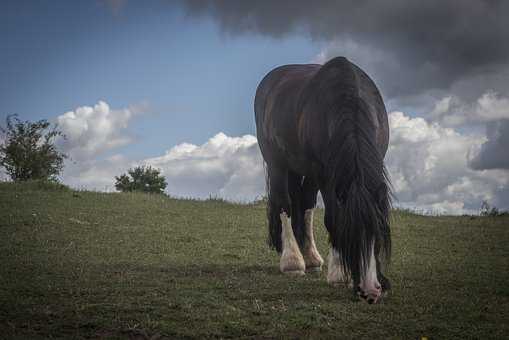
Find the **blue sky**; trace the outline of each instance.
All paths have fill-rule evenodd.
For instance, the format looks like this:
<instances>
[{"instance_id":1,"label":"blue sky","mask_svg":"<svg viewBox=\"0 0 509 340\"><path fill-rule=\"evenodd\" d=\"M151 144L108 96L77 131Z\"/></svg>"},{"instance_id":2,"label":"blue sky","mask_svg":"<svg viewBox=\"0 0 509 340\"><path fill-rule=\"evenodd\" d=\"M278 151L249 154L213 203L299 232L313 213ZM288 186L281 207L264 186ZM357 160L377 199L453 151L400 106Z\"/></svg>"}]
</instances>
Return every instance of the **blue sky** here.
<instances>
[{"instance_id":1,"label":"blue sky","mask_svg":"<svg viewBox=\"0 0 509 340\"><path fill-rule=\"evenodd\" d=\"M435 0L429 2L367 1L353 5L347 2L315 1L313 7L303 0L293 2L261 0L252 2L194 0L136 2L131 0L31 1L8 0L0 3L0 125L7 115L15 113L27 120L48 119L59 123L69 140L58 143L70 156L61 179L70 186L96 190L112 190L115 176L136 165L147 164L159 167L169 182L168 191L171 195L199 197L218 196L248 202L264 193L263 163L255 137L253 102L256 87L265 74L276 66L294 63L324 62L338 55L345 56L365 70L380 88L388 110L391 127L391 142L386 161L400 206L442 213L475 213L484 199L505 210L509 208L509 80L509 29L503 13L509 13L509 5L466 0L453 5ZM464 23L483 21L483 30Z\"/></svg>"},{"instance_id":2,"label":"blue sky","mask_svg":"<svg viewBox=\"0 0 509 340\"><path fill-rule=\"evenodd\" d=\"M123 152L134 157L155 155L180 142L202 143L219 131L232 135L254 134L254 124L252 104L257 84L268 70L285 63L301 63L310 61L319 51L319 44L305 37L291 36L283 39L247 34L240 37L221 32L217 24L210 19L199 20L186 15L179 7L155 2L153 7L125 6L116 11L104 3L92 1L55 1L43 3L21 1L9 3L0 15L2 50L0 57L2 76L0 80L0 112L3 118L6 114L17 113L24 119L51 118L83 105L93 105L102 99L114 108L122 108L131 105L144 106L146 111L129 130L138 138L138 143L128 146Z\"/></svg>"}]
</instances>

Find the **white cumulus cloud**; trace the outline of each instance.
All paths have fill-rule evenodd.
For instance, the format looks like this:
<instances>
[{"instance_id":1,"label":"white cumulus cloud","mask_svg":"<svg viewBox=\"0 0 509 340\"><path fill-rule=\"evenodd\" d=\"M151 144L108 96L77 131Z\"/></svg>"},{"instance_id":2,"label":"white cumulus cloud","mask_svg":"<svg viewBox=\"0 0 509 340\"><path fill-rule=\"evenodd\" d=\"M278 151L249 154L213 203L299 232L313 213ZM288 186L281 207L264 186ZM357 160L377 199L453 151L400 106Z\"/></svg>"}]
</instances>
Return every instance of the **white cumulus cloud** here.
<instances>
[{"instance_id":1,"label":"white cumulus cloud","mask_svg":"<svg viewBox=\"0 0 509 340\"><path fill-rule=\"evenodd\" d=\"M445 126L460 127L477 128L484 125L485 129L486 140L483 145L475 148L471 158L470 166L474 169L478 170L489 169L509 169L509 123L509 98L501 96L493 91L487 91L472 103L464 103L459 98L452 96L447 96L438 101L429 116L432 120L436 121Z\"/></svg>"},{"instance_id":2,"label":"white cumulus cloud","mask_svg":"<svg viewBox=\"0 0 509 340\"><path fill-rule=\"evenodd\" d=\"M133 139L126 132L128 125L136 110L129 108L114 110L104 101L99 101L96 105L79 107L72 111L67 112L57 117L57 122L59 127L66 136L66 140L61 140L60 142L64 151L69 154L72 158L79 161L92 158L103 152L110 150L129 144Z\"/></svg>"},{"instance_id":3,"label":"white cumulus cloud","mask_svg":"<svg viewBox=\"0 0 509 340\"><path fill-rule=\"evenodd\" d=\"M401 112L391 112L389 116L391 135L391 140L386 160L386 164L389 170L398 200L401 206L421 209L429 212L459 214L477 212L482 200L497 201L498 191L509 191L509 174L503 171L496 171L492 170L478 171L469 168L468 163L472 150L478 149L486 139L483 135L463 134L451 128L444 127L437 123L430 123L421 118L412 118ZM507 206L509 202L498 202Z\"/></svg>"},{"instance_id":4,"label":"white cumulus cloud","mask_svg":"<svg viewBox=\"0 0 509 340\"><path fill-rule=\"evenodd\" d=\"M117 153L106 158L101 154L106 150L113 150L132 141L126 131L134 114L131 109L113 110L103 101L92 107L81 107L58 117L59 124L68 137L64 145L76 161L67 165L63 177L64 182L75 187L106 191L114 190L114 177L137 165L150 165L160 169L168 183L167 192L174 196L204 198L215 196L237 201L252 201L265 193L264 165L255 136L232 137L220 132L201 145L182 143L174 146L158 157L134 160ZM469 166L490 139L487 135L480 132L466 132L454 126L447 126L442 119L431 122L419 117L411 117L402 112L391 112L389 116L391 132L390 144L386 162L398 200L397 205L437 213L459 214L466 213L477 213L483 199L503 209L509 208L509 172L500 169L476 170ZM483 110L500 110L500 98L487 96L478 100L476 117L487 117ZM449 112L453 99L444 99L436 105L434 116L439 116Z\"/></svg>"},{"instance_id":5,"label":"white cumulus cloud","mask_svg":"<svg viewBox=\"0 0 509 340\"><path fill-rule=\"evenodd\" d=\"M430 114L431 119L439 121L446 126L458 126L468 124L485 123L509 119L509 98L502 97L497 93L493 91L485 91L475 102L468 104L461 101L458 97L452 96L447 96L438 101Z\"/></svg>"},{"instance_id":6,"label":"white cumulus cloud","mask_svg":"<svg viewBox=\"0 0 509 340\"><path fill-rule=\"evenodd\" d=\"M65 184L77 189L84 189L98 191L104 191L108 192L115 191L114 184L115 182L114 178L127 171L127 169L136 165L136 163L122 155L118 154L113 155L100 160L98 159L84 160L67 163L63 173L62 180Z\"/></svg>"},{"instance_id":7,"label":"white cumulus cloud","mask_svg":"<svg viewBox=\"0 0 509 340\"><path fill-rule=\"evenodd\" d=\"M249 201L264 194L264 174L263 163L256 138L250 135L239 137L229 137L223 133L219 133L200 146L187 143L180 144L170 149L162 156L143 160L144 163L161 169L169 184L167 189L171 195L205 198L211 196L217 196L237 201Z\"/></svg>"}]
</instances>

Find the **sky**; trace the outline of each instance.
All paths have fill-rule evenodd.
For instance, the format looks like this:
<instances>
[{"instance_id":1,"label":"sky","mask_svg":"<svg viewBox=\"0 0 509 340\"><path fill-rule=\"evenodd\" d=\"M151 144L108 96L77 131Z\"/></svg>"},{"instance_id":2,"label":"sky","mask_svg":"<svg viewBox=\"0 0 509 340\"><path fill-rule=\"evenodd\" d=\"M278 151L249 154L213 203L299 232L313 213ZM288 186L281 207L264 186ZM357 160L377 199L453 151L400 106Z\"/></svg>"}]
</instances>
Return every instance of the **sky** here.
<instances>
[{"instance_id":1,"label":"sky","mask_svg":"<svg viewBox=\"0 0 509 340\"><path fill-rule=\"evenodd\" d=\"M343 55L366 71L379 87L389 113L391 140L386 162L396 195L396 205L431 213L452 214L477 213L483 200L502 209L509 209L509 38L509 3L497 0L363 1L256 1L173 1L93 0L40 2L7 0L0 3L0 124L4 124L7 115L17 113L22 120L47 119L57 124L67 137L56 142L69 156L61 180L74 188L104 191L114 191L114 177L137 165L149 165L159 168L168 181L168 193L173 196L206 198L210 196L245 202L261 197L265 190L263 162L256 142L253 105L254 93L262 77L276 66L295 63L323 63L335 56Z\"/></svg>"}]
</instances>

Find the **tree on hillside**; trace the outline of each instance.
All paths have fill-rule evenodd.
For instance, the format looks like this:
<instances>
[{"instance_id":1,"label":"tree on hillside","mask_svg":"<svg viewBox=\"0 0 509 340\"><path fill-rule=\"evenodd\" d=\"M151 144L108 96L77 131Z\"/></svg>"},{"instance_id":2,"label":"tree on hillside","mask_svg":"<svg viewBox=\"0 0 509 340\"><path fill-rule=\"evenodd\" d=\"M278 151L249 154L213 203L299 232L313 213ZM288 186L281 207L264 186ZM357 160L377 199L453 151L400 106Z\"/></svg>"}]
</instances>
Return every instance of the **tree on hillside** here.
<instances>
[{"instance_id":1,"label":"tree on hillside","mask_svg":"<svg viewBox=\"0 0 509 340\"><path fill-rule=\"evenodd\" d=\"M496 207L489 204L487 200L483 200L481 204L480 212L480 216L492 216L490 217L504 216L509 215L509 212L507 211L500 210Z\"/></svg>"},{"instance_id":2,"label":"tree on hillside","mask_svg":"<svg viewBox=\"0 0 509 340\"><path fill-rule=\"evenodd\" d=\"M2 135L0 146L0 166L4 167L7 173L13 181L40 180L56 180L56 176L63 170L64 159L68 157L63 153L58 151L55 145L55 139L59 136L64 136L62 132L58 129L56 125L52 125L46 120L41 120L34 122L20 120L17 115L9 115L6 119L6 127L0 126L0 131Z\"/></svg>"},{"instance_id":3,"label":"tree on hillside","mask_svg":"<svg viewBox=\"0 0 509 340\"><path fill-rule=\"evenodd\" d=\"M158 193L162 194L167 185L165 177L161 175L159 170L150 166L137 166L139 167L132 168L128 170L127 174L123 174L119 176L115 176L116 181L115 186L116 189L123 192L131 192L135 191L151 193Z\"/></svg>"}]
</instances>

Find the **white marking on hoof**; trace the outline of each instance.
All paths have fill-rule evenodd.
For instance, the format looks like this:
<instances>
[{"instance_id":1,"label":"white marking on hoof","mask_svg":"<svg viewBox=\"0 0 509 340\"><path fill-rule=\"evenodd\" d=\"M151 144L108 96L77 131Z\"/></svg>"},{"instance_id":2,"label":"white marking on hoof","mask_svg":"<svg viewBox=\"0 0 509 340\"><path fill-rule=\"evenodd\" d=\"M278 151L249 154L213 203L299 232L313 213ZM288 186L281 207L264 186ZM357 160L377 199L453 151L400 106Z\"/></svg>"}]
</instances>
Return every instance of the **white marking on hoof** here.
<instances>
[{"instance_id":1,"label":"white marking on hoof","mask_svg":"<svg viewBox=\"0 0 509 340\"><path fill-rule=\"evenodd\" d=\"M316 247L313 230L313 221L314 209L309 209L305 211L304 219L305 223L305 238L306 236L305 245L303 251L303 255L306 267L306 271L315 272L319 272L324 262Z\"/></svg>"},{"instance_id":2,"label":"white marking on hoof","mask_svg":"<svg viewBox=\"0 0 509 340\"><path fill-rule=\"evenodd\" d=\"M286 274L295 275L304 275L305 267L305 263L295 238L291 224L290 218L283 211L280 215L282 226L282 244L283 248L281 257L280 262L280 271Z\"/></svg>"},{"instance_id":3,"label":"white marking on hoof","mask_svg":"<svg viewBox=\"0 0 509 340\"><path fill-rule=\"evenodd\" d=\"M347 283L351 286L351 281L345 274L339 259L339 253L331 247L328 257L328 265L327 282L332 285L337 285Z\"/></svg>"},{"instance_id":4,"label":"white marking on hoof","mask_svg":"<svg viewBox=\"0 0 509 340\"><path fill-rule=\"evenodd\" d=\"M371 248L371 253L369 263L359 286L360 290L359 295L363 298L369 303L375 303L381 298L382 292L381 286L377 278L377 273L376 262L374 252L374 242Z\"/></svg>"}]
</instances>

